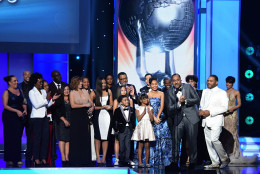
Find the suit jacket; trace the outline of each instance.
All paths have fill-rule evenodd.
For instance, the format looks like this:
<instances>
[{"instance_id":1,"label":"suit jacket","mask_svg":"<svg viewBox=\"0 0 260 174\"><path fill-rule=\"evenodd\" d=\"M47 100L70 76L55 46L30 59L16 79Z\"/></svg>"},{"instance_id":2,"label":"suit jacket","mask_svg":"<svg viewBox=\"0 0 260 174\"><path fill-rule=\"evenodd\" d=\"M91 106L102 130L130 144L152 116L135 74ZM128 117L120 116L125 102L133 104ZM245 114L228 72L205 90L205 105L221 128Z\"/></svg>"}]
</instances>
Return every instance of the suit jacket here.
<instances>
[{"instance_id":1,"label":"suit jacket","mask_svg":"<svg viewBox=\"0 0 260 174\"><path fill-rule=\"evenodd\" d=\"M64 82L61 82L61 90L58 90L54 82L51 82L49 85L49 89L51 97L52 97L56 94L54 93L61 93L62 95L56 100L55 101L55 106L54 104L51 108L52 118L54 120L60 118L63 114L64 113L63 110L64 99L63 94L64 87L68 84Z\"/></svg>"},{"instance_id":2,"label":"suit jacket","mask_svg":"<svg viewBox=\"0 0 260 174\"><path fill-rule=\"evenodd\" d=\"M227 111L228 109L228 100L227 93L223 90L217 87L216 87L212 89L204 89L202 94L201 103L200 101L201 109L204 110L209 110L211 115L202 120L202 125L204 128L206 124L209 127L217 127L224 126L224 118L223 113Z\"/></svg>"},{"instance_id":3,"label":"suit jacket","mask_svg":"<svg viewBox=\"0 0 260 174\"><path fill-rule=\"evenodd\" d=\"M178 103L178 99L175 93L176 88L175 90L174 85L165 92L165 101L166 113L168 117L170 117L170 120L173 120L173 123L170 123L170 125L173 124L176 126L180 123L184 115L187 117L192 124L196 124L199 120L198 113L198 108L196 104L200 101L199 97L195 90L190 84L185 84L183 83L181 84L182 88L182 95L184 96L186 100L185 104L183 103L179 108ZM169 119L168 120L168 125L169 123Z\"/></svg>"},{"instance_id":4,"label":"suit jacket","mask_svg":"<svg viewBox=\"0 0 260 174\"><path fill-rule=\"evenodd\" d=\"M29 84L25 84L24 80L23 82L19 83L18 85L18 89L20 89L22 91L27 103L27 113L30 113L32 109L32 104L29 98L29 92L31 89L31 85ZM24 87L26 87L26 91L24 91Z\"/></svg>"},{"instance_id":5,"label":"suit jacket","mask_svg":"<svg viewBox=\"0 0 260 174\"><path fill-rule=\"evenodd\" d=\"M114 129L117 133L118 130L121 134L122 133L125 131L126 125L128 123L131 130L134 130L136 123L135 125L136 121L135 115L133 109L134 108L129 107L129 115L127 120L123 113L124 112L122 108L123 107L119 107L115 110L113 119Z\"/></svg>"},{"instance_id":6,"label":"suit jacket","mask_svg":"<svg viewBox=\"0 0 260 174\"><path fill-rule=\"evenodd\" d=\"M145 86L141 88L140 87L140 92L141 94L145 93L148 94L151 90L151 88L146 85L147 86ZM159 91L161 91L161 88L158 88Z\"/></svg>"},{"instance_id":7,"label":"suit jacket","mask_svg":"<svg viewBox=\"0 0 260 174\"><path fill-rule=\"evenodd\" d=\"M54 103L51 99L49 103L47 99L46 100L47 95L46 91L43 89L41 90L41 94L35 86L33 89L29 91L29 97L32 104L32 107L31 118L44 118L47 114L47 107L49 107Z\"/></svg>"}]
</instances>

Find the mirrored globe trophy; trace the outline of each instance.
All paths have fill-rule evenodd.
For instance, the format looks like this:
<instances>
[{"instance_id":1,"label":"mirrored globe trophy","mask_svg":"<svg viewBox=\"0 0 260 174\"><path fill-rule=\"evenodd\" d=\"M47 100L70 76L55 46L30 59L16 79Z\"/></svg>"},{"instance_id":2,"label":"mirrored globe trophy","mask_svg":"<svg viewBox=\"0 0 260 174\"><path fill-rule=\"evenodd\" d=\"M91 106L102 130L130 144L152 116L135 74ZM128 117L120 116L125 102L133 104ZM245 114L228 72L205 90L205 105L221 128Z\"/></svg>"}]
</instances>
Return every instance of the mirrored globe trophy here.
<instances>
[{"instance_id":1,"label":"mirrored globe trophy","mask_svg":"<svg viewBox=\"0 0 260 174\"><path fill-rule=\"evenodd\" d=\"M146 61L149 61L149 57L146 56L145 52L154 53L164 53L165 65L165 72L161 72L161 69L152 74L157 78L160 84L163 80L164 77L170 77L175 72L174 57L174 49L182 44L187 38L192 30L194 18L194 9L192 0L120 0L119 17L119 22L124 34L131 43L137 47L136 56L136 70L141 81L145 84L144 77L147 72Z\"/></svg>"}]
</instances>

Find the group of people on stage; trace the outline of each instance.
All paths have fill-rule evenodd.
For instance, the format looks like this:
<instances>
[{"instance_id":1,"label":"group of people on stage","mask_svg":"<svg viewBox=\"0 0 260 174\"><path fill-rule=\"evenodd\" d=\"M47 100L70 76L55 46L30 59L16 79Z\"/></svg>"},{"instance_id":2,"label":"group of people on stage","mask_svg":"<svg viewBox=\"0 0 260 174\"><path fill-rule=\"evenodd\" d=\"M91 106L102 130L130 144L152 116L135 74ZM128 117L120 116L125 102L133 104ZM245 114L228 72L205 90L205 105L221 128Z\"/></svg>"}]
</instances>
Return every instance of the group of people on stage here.
<instances>
[{"instance_id":1,"label":"group of people on stage","mask_svg":"<svg viewBox=\"0 0 260 174\"><path fill-rule=\"evenodd\" d=\"M23 82L18 84L17 78L11 75L4 78L9 87L3 94L3 100L4 110L2 115L4 131L4 159L9 167L21 165L21 139L24 127L26 128L27 143L26 156L26 166L44 167L55 166L56 155L56 143L58 139L61 154L62 166L80 167L93 166L104 167L112 157L113 151L115 155L115 166L126 166L137 165L141 168L166 166L166 170L179 170L179 160L189 168L194 168L196 164L206 164L205 168L224 168L230 163L252 163L256 161L256 157L249 158L243 157L239 145L237 127L238 118L237 110L241 105L240 93L233 88L236 79L230 76L226 78L227 91L218 88L218 79L217 75L211 75L207 81L207 89L201 90L197 89L198 78L194 75L189 75L185 78L187 83L182 83L181 76L177 73L163 79L164 87L160 89L156 78L149 74L145 74L146 85L137 92L135 86L128 83L127 73L122 72L118 74L119 83L115 84L114 76L109 74L104 78L97 78L95 90L91 89L89 79L85 77L72 77L69 85L63 82L60 74L57 70L50 72L53 80L49 85L40 73L31 74L28 70L23 73ZM220 137L223 127L232 135L233 141L220 141ZM134 142L137 142L137 150L134 149ZM102 158L99 156L102 148ZM182 141L182 149L179 148ZM207 164L209 160L212 164ZM179 155L181 150L181 159Z\"/></svg>"}]
</instances>

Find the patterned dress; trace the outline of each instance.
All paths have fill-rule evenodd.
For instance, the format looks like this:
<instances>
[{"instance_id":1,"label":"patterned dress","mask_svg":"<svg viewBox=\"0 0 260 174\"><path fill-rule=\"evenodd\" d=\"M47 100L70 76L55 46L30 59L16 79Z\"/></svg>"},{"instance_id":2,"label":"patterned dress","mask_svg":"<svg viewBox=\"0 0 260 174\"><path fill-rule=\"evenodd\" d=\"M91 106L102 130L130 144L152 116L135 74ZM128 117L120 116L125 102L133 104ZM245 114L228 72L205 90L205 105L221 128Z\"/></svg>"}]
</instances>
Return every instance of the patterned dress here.
<instances>
[{"instance_id":1,"label":"patterned dress","mask_svg":"<svg viewBox=\"0 0 260 174\"><path fill-rule=\"evenodd\" d=\"M237 128L238 124L238 114L236 109L235 111L225 116L224 121L224 129L225 129L229 132L228 134L232 135L233 139L232 140L229 138L224 138L228 136L226 134L223 130L222 136L223 142L222 142L225 149L228 154L232 164L247 164L254 163L257 161L257 157L256 155L249 157L244 157L241 151L239 141L239 137ZM235 106L236 105L236 101L235 92L233 89L228 95L229 100L228 107L229 109Z\"/></svg>"},{"instance_id":2,"label":"patterned dress","mask_svg":"<svg viewBox=\"0 0 260 174\"><path fill-rule=\"evenodd\" d=\"M170 165L170 164L172 160L172 144L171 133L168 127L167 121L165 120L158 124L154 123L153 128L156 139L156 141L150 143L150 162L149 160L150 165L157 166L163 165L166 166ZM160 109L161 99L159 98L151 98L150 101L150 103L153 108L153 112L156 117ZM161 117L165 116L164 115L162 112Z\"/></svg>"}]
</instances>

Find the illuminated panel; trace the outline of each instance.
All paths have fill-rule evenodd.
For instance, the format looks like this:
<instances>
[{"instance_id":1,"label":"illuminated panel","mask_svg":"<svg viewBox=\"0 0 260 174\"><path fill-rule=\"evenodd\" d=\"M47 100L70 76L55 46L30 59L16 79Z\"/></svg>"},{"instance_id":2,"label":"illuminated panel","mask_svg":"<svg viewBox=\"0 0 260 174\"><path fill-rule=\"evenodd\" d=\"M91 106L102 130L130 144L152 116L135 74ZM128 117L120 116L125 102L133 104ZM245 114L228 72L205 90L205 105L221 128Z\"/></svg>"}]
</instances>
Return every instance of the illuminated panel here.
<instances>
[{"instance_id":1,"label":"illuminated panel","mask_svg":"<svg viewBox=\"0 0 260 174\"><path fill-rule=\"evenodd\" d=\"M0 93L2 97L3 91L7 89L7 86L3 79L6 75L7 77L8 71L8 64L7 53L0 53L0 61L1 59L0 68ZM2 113L3 109L3 104L1 99L0 101L0 145L4 143L3 132ZM1 146L0 148L1 150Z\"/></svg>"},{"instance_id":2,"label":"illuminated panel","mask_svg":"<svg viewBox=\"0 0 260 174\"><path fill-rule=\"evenodd\" d=\"M67 84L68 80L68 67L69 59L67 54L34 54L33 61L33 71L41 73L43 75L43 79L47 80L49 83L52 82L51 72L54 70L58 70L61 74L62 78L62 81L66 82Z\"/></svg>"},{"instance_id":3,"label":"illuminated panel","mask_svg":"<svg viewBox=\"0 0 260 174\"><path fill-rule=\"evenodd\" d=\"M232 76L236 78L236 82L233 88L238 89L239 80L238 75L239 71L238 67L239 59L239 38L240 30L239 32L240 22L240 0L213 0L212 13L212 65L211 63L212 69L212 74L216 74L219 78L219 87L226 90L225 81L226 76Z\"/></svg>"}]
</instances>

